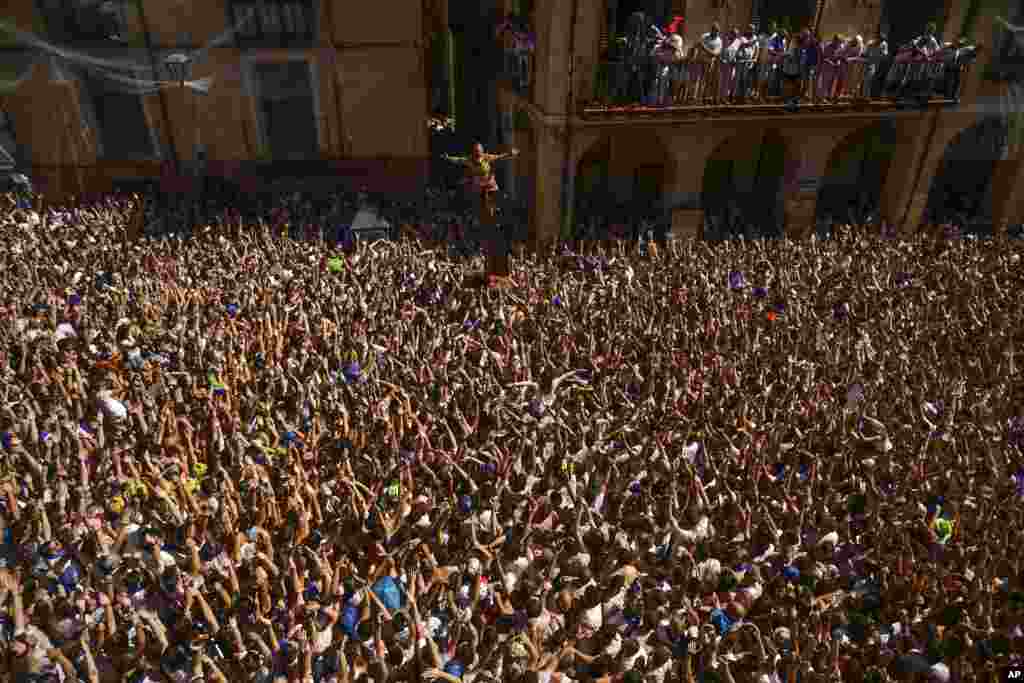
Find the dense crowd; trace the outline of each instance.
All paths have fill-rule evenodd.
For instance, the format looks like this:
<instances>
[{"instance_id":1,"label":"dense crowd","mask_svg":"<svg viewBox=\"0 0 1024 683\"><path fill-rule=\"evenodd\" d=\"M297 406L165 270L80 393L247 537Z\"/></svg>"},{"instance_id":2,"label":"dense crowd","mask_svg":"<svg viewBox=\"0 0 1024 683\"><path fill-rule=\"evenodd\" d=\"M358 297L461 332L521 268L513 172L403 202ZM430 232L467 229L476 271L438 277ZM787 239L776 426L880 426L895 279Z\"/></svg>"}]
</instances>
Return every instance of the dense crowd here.
<instances>
[{"instance_id":1,"label":"dense crowd","mask_svg":"<svg viewBox=\"0 0 1024 683\"><path fill-rule=\"evenodd\" d=\"M452 261L413 239L335 248L330 241L289 239L270 214L232 236L195 230L191 238L124 240L133 199L120 195L78 207L20 208L6 195L0 215L0 445L3 507L0 540L4 680L27 682L289 681L642 682L979 681L1024 657L1024 398L1020 242L900 241L850 234L831 241L671 242L640 257L618 249L513 259L512 288L476 289L463 284L479 260Z\"/></svg>"}]
</instances>

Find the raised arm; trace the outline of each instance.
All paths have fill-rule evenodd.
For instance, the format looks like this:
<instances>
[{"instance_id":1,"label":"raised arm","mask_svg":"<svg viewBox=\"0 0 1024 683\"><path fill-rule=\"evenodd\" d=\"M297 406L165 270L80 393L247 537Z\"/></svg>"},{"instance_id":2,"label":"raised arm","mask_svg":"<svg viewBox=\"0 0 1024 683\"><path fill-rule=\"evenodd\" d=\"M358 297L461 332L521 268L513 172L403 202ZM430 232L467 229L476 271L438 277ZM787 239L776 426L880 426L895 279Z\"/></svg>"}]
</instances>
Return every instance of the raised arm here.
<instances>
[{"instance_id":1,"label":"raised arm","mask_svg":"<svg viewBox=\"0 0 1024 683\"><path fill-rule=\"evenodd\" d=\"M485 155L490 162L499 161L511 158L516 158L519 154L519 149L514 149L509 152L502 154L491 154Z\"/></svg>"}]
</instances>

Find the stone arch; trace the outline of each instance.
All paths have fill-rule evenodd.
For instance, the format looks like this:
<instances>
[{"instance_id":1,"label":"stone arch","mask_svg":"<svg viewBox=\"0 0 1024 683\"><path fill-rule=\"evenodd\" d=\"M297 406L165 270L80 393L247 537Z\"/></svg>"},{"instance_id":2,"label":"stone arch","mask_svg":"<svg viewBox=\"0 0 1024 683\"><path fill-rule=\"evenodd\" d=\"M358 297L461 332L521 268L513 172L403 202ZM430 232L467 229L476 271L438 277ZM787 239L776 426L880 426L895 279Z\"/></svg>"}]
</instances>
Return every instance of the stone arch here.
<instances>
[{"instance_id":1,"label":"stone arch","mask_svg":"<svg viewBox=\"0 0 1024 683\"><path fill-rule=\"evenodd\" d=\"M754 134L743 134L728 138L717 146L706 162L702 181L701 202L709 238L723 237L733 233L730 224L737 222L753 225L760 236L776 235L782 226L783 215L784 181L786 171L787 145L785 138L776 130L770 129Z\"/></svg>"},{"instance_id":2,"label":"stone arch","mask_svg":"<svg viewBox=\"0 0 1024 683\"><path fill-rule=\"evenodd\" d=\"M582 147L575 166L574 216L577 227L582 229L593 224L596 232L604 232L608 223L614 223L617 216L623 217L660 214L670 167L670 159L661 137L651 130L617 129L612 132L601 134Z\"/></svg>"},{"instance_id":3,"label":"stone arch","mask_svg":"<svg viewBox=\"0 0 1024 683\"><path fill-rule=\"evenodd\" d=\"M947 220L965 219L970 223L990 223L992 182L997 162L1007 159L1009 147L1009 121L1003 116L989 116L957 133L947 145L940 163L931 181L925 213L925 223L937 224Z\"/></svg>"},{"instance_id":4,"label":"stone arch","mask_svg":"<svg viewBox=\"0 0 1024 683\"><path fill-rule=\"evenodd\" d=\"M885 119L854 131L842 139L833 150L829 158L817 196L815 216L817 220L832 218L839 220L848 220L852 209L857 222L863 221L866 214L878 215L877 203L895 150L897 131L891 120Z\"/></svg>"}]
</instances>

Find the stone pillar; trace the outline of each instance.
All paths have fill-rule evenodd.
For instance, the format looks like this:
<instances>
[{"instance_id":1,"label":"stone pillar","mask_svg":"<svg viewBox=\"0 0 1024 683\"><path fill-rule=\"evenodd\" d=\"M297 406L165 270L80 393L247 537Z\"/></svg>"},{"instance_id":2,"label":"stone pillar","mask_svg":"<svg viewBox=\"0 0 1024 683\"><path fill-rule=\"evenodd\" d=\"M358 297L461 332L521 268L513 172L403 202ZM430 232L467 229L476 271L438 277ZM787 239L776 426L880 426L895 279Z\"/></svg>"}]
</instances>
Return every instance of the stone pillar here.
<instances>
[{"instance_id":1,"label":"stone pillar","mask_svg":"<svg viewBox=\"0 0 1024 683\"><path fill-rule=\"evenodd\" d=\"M715 128L699 134L681 133L677 136L666 138L665 147L669 157L664 190L664 202L667 210L700 208L700 201L706 165L709 158L724 140L730 136L731 131L724 130L719 134Z\"/></svg>"},{"instance_id":2,"label":"stone pillar","mask_svg":"<svg viewBox=\"0 0 1024 683\"><path fill-rule=\"evenodd\" d=\"M563 218L562 208L563 192L562 184L566 141L564 132L559 133L553 128L545 126L536 128L537 142L535 152L534 197L529 236L531 244L536 248L545 248L558 240Z\"/></svg>"},{"instance_id":3,"label":"stone pillar","mask_svg":"<svg viewBox=\"0 0 1024 683\"><path fill-rule=\"evenodd\" d=\"M533 95L534 102L544 111L551 114L566 114L569 83L570 34L572 30L573 18L573 0L549 0L540 6L535 14L537 24L534 28L537 40L535 56L535 73ZM579 15L586 11L585 3L579 2ZM577 39L585 38L577 34Z\"/></svg>"},{"instance_id":4,"label":"stone pillar","mask_svg":"<svg viewBox=\"0 0 1024 683\"><path fill-rule=\"evenodd\" d=\"M826 129L820 132L813 130L803 130L799 137L791 136L786 139L786 169L783 184L783 205L786 237L793 239L803 239L813 233L819 187L826 172L829 159L837 142L836 132ZM840 145L843 137L838 138Z\"/></svg>"},{"instance_id":5,"label":"stone pillar","mask_svg":"<svg viewBox=\"0 0 1024 683\"><path fill-rule=\"evenodd\" d=\"M803 192L799 191L794 194L787 196L784 201L785 225L785 235L786 239L802 240L814 233L814 222L816 206L816 192Z\"/></svg>"},{"instance_id":6,"label":"stone pillar","mask_svg":"<svg viewBox=\"0 0 1024 683\"><path fill-rule=\"evenodd\" d=\"M703 239L703 220L704 222L703 210L699 208L691 208L689 209L678 209L672 210L671 215L672 220L671 227L673 238L680 241L693 240L699 240Z\"/></svg>"},{"instance_id":7,"label":"stone pillar","mask_svg":"<svg viewBox=\"0 0 1024 683\"><path fill-rule=\"evenodd\" d=\"M941 159L941 153L931 169L921 181L927 160L934 155L928 145L933 146L933 127L937 126L939 113L934 111L911 119L896 119L896 148L883 185L879 204L882 219L903 236L915 233L920 225L925 207L932 177Z\"/></svg>"},{"instance_id":8,"label":"stone pillar","mask_svg":"<svg viewBox=\"0 0 1024 683\"><path fill-rule=\"evenodd\" d=\"M576 221L575 212L575 183L579 159L574 150L570 154L564 185L563 204L564 208L563 215L562 232L563 236L568 236L574 234Z\"/></svg>"},{"instance_id":9,"label":"stone pillar","mask_svg":"<svg viewBox=\"0 0 1024 683\"><path fill-rule=\"evenodd\" d=\"M1007 225L1024 222L1024 159L1018 158L996 162L995 170L992 180L991 196L992 200L991 210L994 234L998 236L1006 236Z\"/></svg>"},{"instance_id":10,"label":"stone pillar","mask_svg":"<svg viewBox=\"0 0 1024 683\"><path fill-rule=\"evenodd\" d=\"M944 22L941 40L943 42L955 41L961 32L964 20L971 5L971 0L946 0L944 10L945 21Z\"/></svg>"}]
</instances>

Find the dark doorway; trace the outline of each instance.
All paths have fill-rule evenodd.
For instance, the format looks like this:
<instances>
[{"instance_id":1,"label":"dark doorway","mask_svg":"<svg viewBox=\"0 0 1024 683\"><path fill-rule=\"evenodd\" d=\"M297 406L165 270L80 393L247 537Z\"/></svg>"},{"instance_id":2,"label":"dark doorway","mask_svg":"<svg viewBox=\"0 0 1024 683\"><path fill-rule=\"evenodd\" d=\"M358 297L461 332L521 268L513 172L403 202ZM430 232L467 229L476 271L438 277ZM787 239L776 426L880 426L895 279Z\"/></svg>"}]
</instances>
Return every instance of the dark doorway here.
<instances>
[{"instance_id":1,"label":"dark doorway","mask_svg":"<svg viewBox=\"0 0 1024 683\"><path fill-rule=\"evenodd\" d=\"M785 141L777 132L769 131L752 145L750 139L733 138L720 145L711 156L705 167L701 198L710 238L719 239L741 234L764 237L777 236L781 227L783 178L785 174Z\"/></svg>"},{"instance_id":2,"label":"dark doorway","mask_svg":"<svg viewBox=\"0 0 1024 683\"><path fill-rule=\"evenodd\" d=\"M638 167L634 173L634 184L633 195L634 203L639 207L646 207L655 208L660 202L664 177L664 167L659 165L652 165Z\"/></svg>"},{"instance_id":3,"label":"dark doorway","mask_svg":"<svg viewBox=\"0 0 1024 683\"><path fill-rule=\"evenodd\" d=\"M309 64L304 61L292 61L283 63L257 64L255 70L258 83L259 103L265 137L272 157L281 160L298 160L315 158L318 153L317 130Z\"/></svg>"},{"instance_id":4,"label":"dark doorway","mask_svg":"<svg viewBox=\"0 0 1024 683\"><path fill-rule=\"evenodd\" d=\"M1006 158L1009 139L1008 121L1002 117L990 117L959 133L949 144L930 188L926 217L928 223L939 224L946 221L974 223L984 223L991 218L991 184L996 162Z\"/></svg>"},{"instance_id":5,"label":"dark doorway","mask_svg":"<svg viewBox=\"0 0 1024 683\"><path fill-rule=\"evenodd\" d=\"M610 153L610 139L606 139L593 146L578 163L575 190L575 208L576 224L590 227L596 223L604 224L612 207L609 197L609 186L608 182Z\"/></svg>"},{"instance_id":6,"label":"dark doorway","mask_svg":"<svg viewBox=\"0 0 1024 683\"><path fill-rule=\"evenodd\" d=\"M853 133L843 140L832 153L818 196L816 207L816 218L820 221L836 220L860 224L877 214L877 201L892 158L895 141L895 129L889 121L883 121Z\"/></svg>"}]
</instances>

